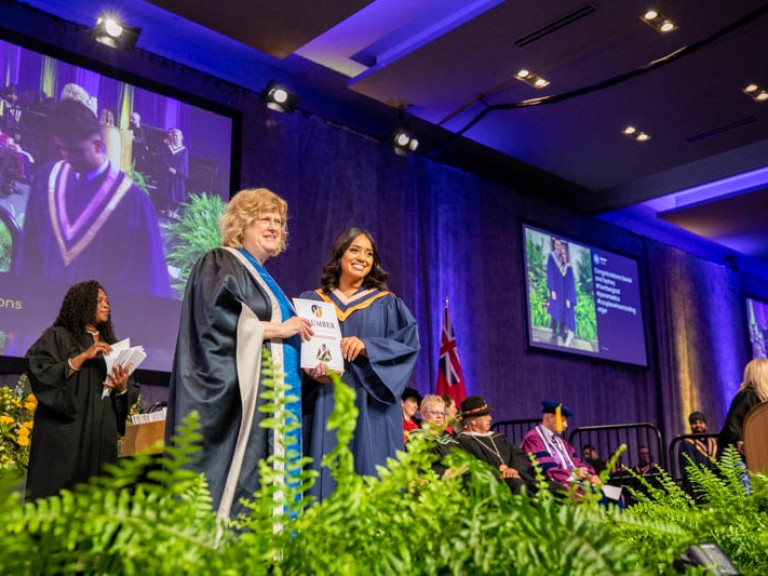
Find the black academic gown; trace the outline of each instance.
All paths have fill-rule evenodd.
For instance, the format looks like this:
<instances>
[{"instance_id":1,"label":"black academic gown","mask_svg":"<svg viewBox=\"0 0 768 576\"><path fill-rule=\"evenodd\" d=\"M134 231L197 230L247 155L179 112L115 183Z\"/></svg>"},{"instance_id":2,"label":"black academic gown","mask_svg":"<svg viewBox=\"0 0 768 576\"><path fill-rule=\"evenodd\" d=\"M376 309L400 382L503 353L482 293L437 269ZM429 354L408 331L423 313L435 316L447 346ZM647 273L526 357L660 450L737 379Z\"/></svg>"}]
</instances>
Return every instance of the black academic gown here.
<instances>
[{"instance_id":1,"label":"black academic gown","mask_svg":"<svg viewBox=\"0 0 768 576\"><path fill-rule=\"evenodd\" d=\"M118 437L123 435L129 407L138 399L138 387L130 377L128 392L122 395L113 394L102 400L103 383L106 379L106 365L102 356L86 361L80 370L68 376L67 360L83 352L88 347L76 341L68 331L61 327L54 327L47 330L27 353L31 386L38 402L34 420L27 483L28 496L33 499L53 495L65 488L70 488L100 474L104 465L116 463L118 458Z\"/></svg>"},{"instance_id":2,"label":"black academic gown","mask_svg":"<svg viewBox=\"0 0 768 576\"><path fill-rule=\"evenodd\" d=\"M526 454L517 446L513 444L502 434L493 432L489 435L474 435L464 431L458 437L458 441L462 448L477 458L497 469L503 464L518 471L520 478L508 478L504 479L514 494L519 494L525 486L530 494L536 491L536 479L529 473L530 463Z\"/></svg>"},{"instance_id":3,"label":"black academic gown","mask_svg":"<svg viewBox=\"0 0 768 576\"><path fill-rule=\"evenodd\" d=\"M194 410L200 414L201 451L189 468L205 474L219 518L235 517L242 509L240 498L250 499L259 487L258 461L272 454L275 443L272 432L258 426L267 415L257 409L263 402L259 395L264 374L261 370L262 349L270 350L277 371L282 372L282 346L280 340L264 341L262 321L282 322L280 308L268 287L252 275L253 267L243 262L241 253L220 247L205 254L194 266L187 284L170 384L169 407L165 439L169 443L185 417Z\"/></svg>"}]
</instances>

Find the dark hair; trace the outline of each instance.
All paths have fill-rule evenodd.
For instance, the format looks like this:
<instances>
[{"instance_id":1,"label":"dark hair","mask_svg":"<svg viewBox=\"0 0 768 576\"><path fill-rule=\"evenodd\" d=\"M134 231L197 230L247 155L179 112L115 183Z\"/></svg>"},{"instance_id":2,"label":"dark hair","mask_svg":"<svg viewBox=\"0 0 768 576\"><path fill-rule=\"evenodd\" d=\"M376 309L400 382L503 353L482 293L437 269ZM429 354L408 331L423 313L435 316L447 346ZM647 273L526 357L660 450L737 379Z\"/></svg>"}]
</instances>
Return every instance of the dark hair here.
<instances>
[{"instance_id":1,"label":"dark hair","mask_svg":"<svg viewBox=\"0 0 768 576\"><path fill-rule=\"evenodd\" d=\"M457 406L458 407L456 402L453 397L447 394L442 394L441 396L444 401L446 405L446 407L452 405L452 404Z\"/></svg>"},{"instance_id":2,"label":"dark hair","mask_svg":"<svg viewBox=\"0 0 768 576\"><path fill-rule=\"evenodd\" d=\"M52 326L65 328L76 340L86 345L85 334L87 324L93 324L100 333L101 339L108 343L114 343L116 340L110 318L107 322L99 324L95 323L99 289L104 290L102 286L95 280L89 280L74 285L69 288L63 300L58 316Z\"/></svg>"},{"instance_id":3,"label":"dark hair","mask_svg":"<svg viewBox=\"0 0 768 576\"><path fill-rule=\"evenodd\" d=\"M366 236L373 248L373 264L371 270L362 283L364 288L377 288L383 290L388 290L386 283L389 274L382 267L378 250L374 239L367 230L355 227L347 230L338 237L333 247L331 260L324 266L321 281L322 290L329 292L338 287L341 269L340 261L343 255L357 237L362 234Z\"/></svg>"},{"instance_id":4,"label":"dark hair","mask_svg":"<svg viewBox=\"0 0 768 576\"><path fill-rule=\"evenodd\" d=\"M688 418L689 424L692 424L697 421L701 421L705 423L707 422L705 415L701 412L699 411L695 411L690 414Z\"/></svg>"},{"instance_id":5,"label":"dark hair","mask_svg":"<svg viewBox=\"0 0 768 576\"><path fill-rule=\"evenodd\" d=\"M99 120L90 108L80 102L66 98L56 104L49 117L49 131L55 136L67 141L79 141L86 140L101 134L101 126Z\"/></svg>"}]
</instances>

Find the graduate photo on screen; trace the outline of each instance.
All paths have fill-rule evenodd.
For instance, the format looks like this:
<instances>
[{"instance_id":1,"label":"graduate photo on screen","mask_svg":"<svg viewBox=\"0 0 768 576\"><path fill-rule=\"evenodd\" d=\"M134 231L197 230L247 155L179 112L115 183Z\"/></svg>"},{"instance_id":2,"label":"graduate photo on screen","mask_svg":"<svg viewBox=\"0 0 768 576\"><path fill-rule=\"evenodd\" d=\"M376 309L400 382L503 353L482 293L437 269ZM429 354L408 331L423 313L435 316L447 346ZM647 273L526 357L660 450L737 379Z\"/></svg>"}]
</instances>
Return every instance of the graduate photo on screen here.
<instances>
[{"instance_id":1,"label":"graduate photo on screen","mask_svg":"<svg viewBox=\"0 0 768 576\"><path fill-rule=\"evenodd\" d=\"M0 39L0 304L0 356L20 359L43 328L69 285L98 277L116 304L120 326L152 351L146 369L167 371L170 367L181 299L191 267L201 254L218 244L218 217L222 214L231 188L234 117L212 105L208 108L123 81L120 71L100 72Z\"/></svg>"},{"instance_id":2,"label":"graduate photo on screen","mask_svg":"<svg viewBox=\"0 0 768 576\"><path fill-rule=\"evenodd\" d=\"M591 257L590 249L560 237L542 233L527 227L525 234L525 246L528 282L528 296L532 342L556 347L595 352L599 350Z\"/></svg>"}]
</instances>

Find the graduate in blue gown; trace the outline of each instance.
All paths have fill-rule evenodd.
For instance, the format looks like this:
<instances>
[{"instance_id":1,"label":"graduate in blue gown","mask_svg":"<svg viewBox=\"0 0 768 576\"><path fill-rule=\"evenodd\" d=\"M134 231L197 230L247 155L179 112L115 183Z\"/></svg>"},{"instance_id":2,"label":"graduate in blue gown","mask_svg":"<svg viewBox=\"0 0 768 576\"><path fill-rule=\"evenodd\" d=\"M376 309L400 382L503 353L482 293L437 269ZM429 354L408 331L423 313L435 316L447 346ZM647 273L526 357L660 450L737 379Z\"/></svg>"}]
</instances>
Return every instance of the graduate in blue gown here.
<instances>
[{"instance_id":1,"label":"graduate in blue gown","mask_svg":"<svg viewBox=\"0 0 768 576\"><path fill-rule=\"evenodd\" d=\"M265 348L271 354L276 380L281 376L293 396L301 396L298 355L299 343L313 334L308 320L297 317L288 299L264 267L265 261L285 250L287 203L271 191L263 188L241 191L232 198L222 219L222 247L211 250L198 261L191 272L186 289L170 385L166 438L169 443L186 416L194 410L200 415L201 450L189 468L205 474L218 518L224 520L242 513L241 499L250 499L260 485L258 462L270 455L293 451L299 457L301 442L298 430L283 440L259 425L269 414L261 412L264 373L261 353ZM302 417L300 400L286 405L297 421Z\"/></svg>"},{"instance_id":2,"label":"graduate in blue gown","mask_svg":"<svg viewBox=\"0 0 768 576\"><path fill-rule=\"evenodd\" d=\"M412 373L419 349L419 341L416 321L402 300L389 291L385 283L388 275L382 268L374 240L366 230L353 228L344 232L335 242L331 260L324 268L320 290L303 293L302 298L326 301L334 304L342 332L342 354L345 359L345 371L341 379L354 389L359 412L352 448L356 473L363 475L377 475L376 466L385 465L387 459L403 448L402 415L400 397ZM323 456L336 445L336 432L327 430L327 423L334 406L334 394L323 364L316 369L306 370L303 402L305 414L305 453L313 458L312 468L322 473L309 493L320 501L332 494L335 484L329 470L319 467Z\"/></svg>"},{"instance_id":3,"label":"graduate in blue gown","mask_svg":"<svg viewBox=\"0 0 768 576\"><path fill-rule=\"evenodd\" d=\"M13 272L35 279L55 280L71 283L90 277L98 277L107 286L119 286L121 290L159 297L172 297L158 221L149 198L117 167L108 160L99 122L94 112L84 102L67 97L58 103L50 117L51 139L63 159L46 167L36 178L28 199L18 252L12 263ZM77 90L70 90L64 93L87 96L79 86Z\"/></svg>"},{"instance_id":4,"label":"graduate in blue gown","mask_svg":"<svg viewBox=\"0 0 768 576\"><path fill-rule=\"evenodd\" d=\"M576 326L575 317L575 308L577 301L577 297L574 272L570 261L567 242L557 238L552 238L552 249L547 260L547 285L549 293L549 313L551 317L552 343L568 347L573 339Z\"/></svg>"}]
</instances>

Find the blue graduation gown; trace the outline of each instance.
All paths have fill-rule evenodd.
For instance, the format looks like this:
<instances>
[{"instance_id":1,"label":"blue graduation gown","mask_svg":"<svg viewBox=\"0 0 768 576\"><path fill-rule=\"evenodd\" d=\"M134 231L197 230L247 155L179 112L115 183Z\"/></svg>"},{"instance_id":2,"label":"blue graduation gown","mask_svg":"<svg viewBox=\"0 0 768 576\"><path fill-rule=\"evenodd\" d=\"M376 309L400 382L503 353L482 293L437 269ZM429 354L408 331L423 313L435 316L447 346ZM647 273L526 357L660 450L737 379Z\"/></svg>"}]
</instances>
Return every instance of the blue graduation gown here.
<instances>
[{"instance_id":1,"label":"blue graduation gown","mask_svg":"<svg viewBox=\"0 0 768 576\"><path fill-rule=\"evenodd\" d=\"M111 166L87 183L83 183L68 163L60 161L38 174L28 200L18 254L11 265L15 273L38 279L59 280L69 284L96 277L105 287L160 297L172 296L158 221L148 196L123 173Z\"/></svg>"},{"instance_id":2,"label":"blue graduation gown","mask_svg":"<svg viewBox=\"0 0 768 576\"><path fill-rule=\"evenodd\" d=\"M419 348L419 341L416 321L402 300L387 291L376 290L360 297L354 297L346 307L334 295L319 291L302 293L302 298L332 302L335 306L343 337L356 336L364 342L367 356L360 356L353 362L346 362L342 380L355 390L356 396L355 403L359 413L351 448L354 458L355 471L362 475L377 475L376 466L385 465L387 459L403 448L402 413L400 397L413 371ZM327 468L320 469L321 458L336 446L336 433L325 428L334 407L333 387L305 378L303 401L305 413L305 453L313 458L311 467L322 472L309 494L321 500L330 496L336 483Z\"/></svg>"},{"instance_id":3,"label":"blue graduation gown","mask_svg":"<svg viewBox=\"0 0 768 576\"><path fill-rule=\"evenodd\" d=\"M575 331L575 308L577 301L577 296L573 268L569 263L564 269L560 267L555 257L554 253L550 253L547 262L547 285L549 292L550 304L549 313L553 321L561 322L561 330L563 325L569 330ZM556 300L552 299L550 294L554 291L557 296ZM570 301L570 307L566 306L566 301Z\"/></svg>"}]
</instances>

